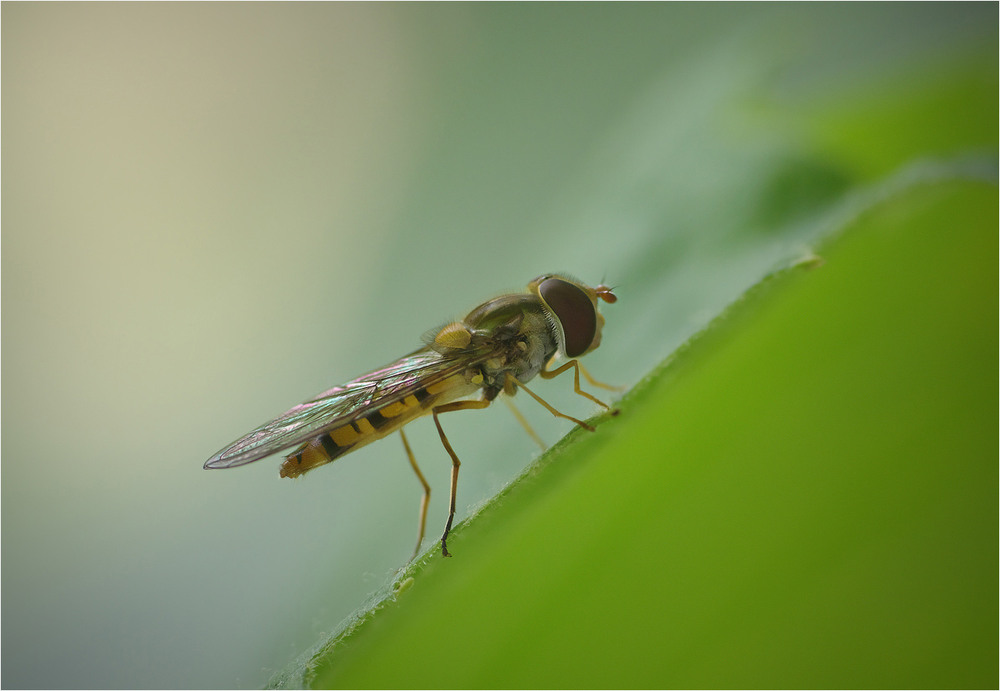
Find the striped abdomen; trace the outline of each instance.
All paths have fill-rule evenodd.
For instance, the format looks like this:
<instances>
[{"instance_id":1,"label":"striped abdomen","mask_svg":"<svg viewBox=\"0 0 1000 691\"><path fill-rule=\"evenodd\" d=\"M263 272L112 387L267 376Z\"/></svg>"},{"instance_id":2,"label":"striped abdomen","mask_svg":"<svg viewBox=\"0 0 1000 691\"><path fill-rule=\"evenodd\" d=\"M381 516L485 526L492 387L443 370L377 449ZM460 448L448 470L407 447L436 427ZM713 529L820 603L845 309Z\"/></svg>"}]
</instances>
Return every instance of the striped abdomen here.
<instances>
[{"instance_id":1,"label":"striped abdomen","mask_svg":"<svg viewBox=\"0 0 1000 691\"><path fill-rule=\"evenodd\" d=\"M347 453L391 434L414 419L428 413L434 405L458 398L474 391L480 387L467 384L464 377L459 374L427 387L422 387L407 396L376 409L338 427L304 444L286 458L280 468L280 477L297 477L312 469L330 462Z\"/></svg>"}]
</instances>

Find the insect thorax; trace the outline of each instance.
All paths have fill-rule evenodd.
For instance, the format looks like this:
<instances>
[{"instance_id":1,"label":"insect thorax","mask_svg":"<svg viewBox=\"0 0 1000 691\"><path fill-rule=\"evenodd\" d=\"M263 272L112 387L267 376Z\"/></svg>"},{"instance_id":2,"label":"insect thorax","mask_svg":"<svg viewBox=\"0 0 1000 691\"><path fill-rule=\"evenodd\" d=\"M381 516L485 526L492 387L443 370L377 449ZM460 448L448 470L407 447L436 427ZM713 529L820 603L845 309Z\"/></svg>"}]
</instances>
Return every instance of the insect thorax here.
<instances>
[{"instance_id":1,"label":"insect thorax","mask_svg":"<svg viewBox=\"0 0 1000 691\"><path fill-rule=\"evenodd\" d=\"M520 382L526 383L537 375L557 350L556 337L552 326L540 311L524 310L511 322L496 328L486 337L491 339L500 353L482 364L481 369L484 380L483 391L486 400L493 400L505 387L507 373Z\"/></svg>"}]
</instances>

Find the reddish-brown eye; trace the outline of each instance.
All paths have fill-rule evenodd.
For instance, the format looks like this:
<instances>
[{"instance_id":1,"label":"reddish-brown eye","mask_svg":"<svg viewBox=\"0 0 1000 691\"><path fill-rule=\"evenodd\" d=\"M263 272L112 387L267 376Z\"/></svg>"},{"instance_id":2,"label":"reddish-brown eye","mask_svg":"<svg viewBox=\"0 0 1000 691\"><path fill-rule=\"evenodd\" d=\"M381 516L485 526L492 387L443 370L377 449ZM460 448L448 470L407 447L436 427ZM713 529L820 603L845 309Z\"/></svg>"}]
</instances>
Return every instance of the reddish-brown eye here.
<instances>
[{"instance_id":1,"label":"reddish-brown eye","mask_svg":"<svg viewBox=\"0 0 1000 691\"><path fill-rule=\"evenodd\" d=\"M543 281L538 287L539 294L561 323L565 338L565 354L570 357L578 357L587 351L594 339L597 327L597 320L595 308L589 296L581 289L575 285L559 278L550 278Z\"/></svg>"}]
</instances>

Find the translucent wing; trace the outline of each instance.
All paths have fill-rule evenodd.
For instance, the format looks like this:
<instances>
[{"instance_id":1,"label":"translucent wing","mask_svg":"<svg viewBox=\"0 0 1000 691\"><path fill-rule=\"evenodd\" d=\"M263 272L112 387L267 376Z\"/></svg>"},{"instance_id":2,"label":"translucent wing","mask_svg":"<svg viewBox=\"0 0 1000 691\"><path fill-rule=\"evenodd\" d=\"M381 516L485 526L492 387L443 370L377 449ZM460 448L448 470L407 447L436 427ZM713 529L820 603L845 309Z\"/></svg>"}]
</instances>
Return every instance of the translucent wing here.
<instances>
[{"instance_id":1,"label":"translucent wing","mask_svg":"<svg viewBox=\"0 0 1000 691\"><path fill-rule=\"evenodd\" d=\"M228 468L243 465L263 458L321 435L328 431L404 398L421 388L446 378L488 357L493 353L444 355L428 348L422 348L387 366L320 394L314 398L294 407L279 417L261 426L212 456L205 464L205 468Z\"/></svg>"}]
</instances>

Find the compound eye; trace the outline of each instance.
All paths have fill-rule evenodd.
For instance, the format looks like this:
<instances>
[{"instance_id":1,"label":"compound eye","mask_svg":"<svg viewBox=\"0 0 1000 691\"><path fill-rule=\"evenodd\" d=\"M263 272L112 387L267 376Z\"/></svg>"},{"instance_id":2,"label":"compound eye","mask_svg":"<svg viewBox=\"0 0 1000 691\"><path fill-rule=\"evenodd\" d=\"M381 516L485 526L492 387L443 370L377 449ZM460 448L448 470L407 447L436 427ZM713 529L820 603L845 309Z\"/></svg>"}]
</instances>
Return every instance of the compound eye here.
<instances>
[{"instance_id":1,"label":"compound eye","mask_svg":"<svg viewBox=\"0 0 1000 691\"><path fill-rule=\"evenodd\" d=\"M558 278L548 278L540 283L538 287L539 295L559 320L562 326L565 340L565 354L570 357L578 357L586 352L595 338L597 327L597 317L594 305L587 293L574 284Z\"/></svg>"}]
</instances>

